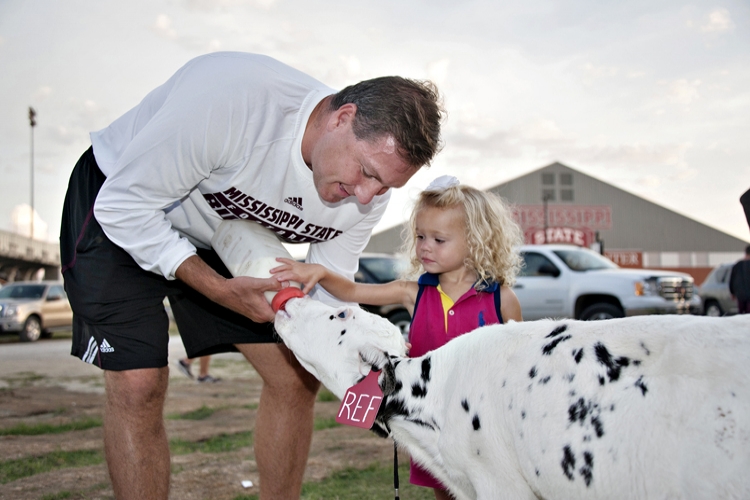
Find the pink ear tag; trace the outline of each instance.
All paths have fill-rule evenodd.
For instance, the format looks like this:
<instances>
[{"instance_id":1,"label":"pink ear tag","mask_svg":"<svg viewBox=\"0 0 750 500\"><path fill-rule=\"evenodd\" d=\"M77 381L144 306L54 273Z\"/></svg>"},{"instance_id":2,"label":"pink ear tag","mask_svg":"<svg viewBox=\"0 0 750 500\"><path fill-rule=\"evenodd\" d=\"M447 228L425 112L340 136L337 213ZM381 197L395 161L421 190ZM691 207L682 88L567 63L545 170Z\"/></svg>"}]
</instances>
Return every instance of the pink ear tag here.
<instances>
[{"instance_id":1,"label":"pink ear tag","mask_svg":"<svg viewBox=\"0 0 750 500\"><path fill-rule=\"evenodd\" d=\"M336 418L336 423L368 429L372 427L383 398L383 394L378 384L378 378L380 371L372 370L364 379L352 387L348 389L341 403L338 414Z\"/></svg>"}]
</instances>

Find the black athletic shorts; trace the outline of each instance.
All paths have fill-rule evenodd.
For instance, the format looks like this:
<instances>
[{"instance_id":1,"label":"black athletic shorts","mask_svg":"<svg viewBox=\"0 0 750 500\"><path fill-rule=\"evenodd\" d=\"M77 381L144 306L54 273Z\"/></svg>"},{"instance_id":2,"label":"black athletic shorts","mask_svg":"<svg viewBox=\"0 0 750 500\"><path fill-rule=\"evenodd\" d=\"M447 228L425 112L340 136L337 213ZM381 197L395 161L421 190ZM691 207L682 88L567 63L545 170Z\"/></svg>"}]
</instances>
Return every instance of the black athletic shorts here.
<instances>
[{"instance_id":1,"label":"black athletic shorts","mask_svg":"<svg viewBox=\"0 0 750 500\"><path fill-rule=\"evenodd\" d=\"M169 321L164 305L164 297L168 299L188 356L193 357L237 350L234 344L280 342L271 323L256 323L211 301L178 280L168 280L162 276L142 269L128 253L110 241L93 215L94 202L105 177L96 164L93 149L89 148L82 156L73 170L64 203L60 236L62 269L66 290L74 313L72 355L106 370L124 370L167 366ZM232 277L214 251L198 249L198 255L224 277Z\"/></svg>"}]
</instances>

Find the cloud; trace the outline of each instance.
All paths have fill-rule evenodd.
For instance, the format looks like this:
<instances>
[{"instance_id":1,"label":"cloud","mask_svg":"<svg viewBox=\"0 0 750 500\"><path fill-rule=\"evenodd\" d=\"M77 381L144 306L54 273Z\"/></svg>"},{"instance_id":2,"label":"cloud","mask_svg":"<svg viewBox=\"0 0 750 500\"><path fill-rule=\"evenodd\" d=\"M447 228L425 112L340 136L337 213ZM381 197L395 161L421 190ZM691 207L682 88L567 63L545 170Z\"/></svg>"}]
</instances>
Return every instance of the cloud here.
<instances>
[{"instance_id":1,"label":"cloud","mask_svg":"<svg viewBox=\"0 0 750 500\"><path fill-rule=\"evenodd\" d=\"M700 28L700 32L718 34L727 32L733 30L735 26L728 11L722 7L711 12L707 17L707 21Z\"/></svg>"},{"instance_id":2,"label":"cloud","mask_svg":"<svg viewBox=\"0 0 750 500\"><path fill-rule=\"evenodd\" d=\"M427 77L440 88L444 85L447 78L449 65L451 60L447 58L443 58L438 60L430 62L427 66Z\"/></svg>"},{"instance_id":3,"label":"cloud","mask_svg":"<svg viewBox=\"0 0 750 500\"><path fill-rule=\"evenodd\" d=\"M608 77L615 77L618 73L618 68L613 66L597 66L591 63L586 63L581 67L588 76L596 79Z\"/></svg>"},{"instance_id":4,"label":"cloud","mask_svg":"<svg viewBox=\"0 0 750 500\"><path fill-rule=\"evenodd\" d=\"M188 9L207 11L222 9L227 10L239 7L248 6L260 8L266 10L270 9L276 4L277 0L186 0L185 3Z\"/></svg>"},{"instance_id":5,"label":"cloud","mask_svg":"<svg viewBox=\"0 0 750 500\"><path fill-rule=\"evenodd\" d=\"M346 56L341 55L340 60L342 61L348 75L355 78L360 75L362 70L362 66L360 61L357 57L352 55Z\"/></svg>"},{"instance_id":6,"label":"cloud","mask_svg":"<svg viewBox=\"0 0 750 500\"><path fill-rule=\"evenodd\" d=\"M689 104L700 97L698 90L698 88L701 84L700 80L689 81L685 79L680 79L670 83L664 82L659 83L663 85L668 85L667 97L670 101L681 104Z\"/></svg>"},{"instance_id":7,"label":"cloud","mask_svg":"<svg viewBox=\"0 0 750 500\"><path fill-rule=\"evenodd\" d=\"M53 91L50 86L41 86L36 90L32 96L32 99L36 102L44 101L45 100L52 95Z\"/></svg>"},{"instance_id":8,"label":"cloud","mask_svg":"<svg viewBox=\"0 0 750 500\"><path fill-rule=\"evenodd\" d=\"M634 144L573 145L567 151L563 151L564 157L596 164L612 164L620 166L640 166L646 168L650 168L654 166L670 166L682 168L687 167L686 156L687 151L692 147L692 143L662 144L632 143Z\"/></svg>"},{"instance_id":9,"label":"cloud","mask_svg":"<svg viewBox=\"0 0 750 500\"><path fill-rule=\"evenodd\" d=\"M647 143L643 142L621 143L596 143L588 142L561 128L554 120L546 118L538 118L505 130L486 131L486 129L474 130L459 126L446 135L446 149L450 149L452 158L495 159L499 158L512 159L530 157L552 159L591 165L606 165L625 168L641 169L645 172L652 171L654 167L671 167L677 169L675 180L685 180L693 177L696 173L688 168L686 157L688 151L692 146L691 142L673 143Z\"/></svg>"},{"instance_id":10,"label":"cloud","mask_svg":"<svg viewBox=\"0 0 750 500\"><path fill-rule=\"evenodd\" d=\"M167 39L172 40L177 39L177 32L172 27L172 21L170 17L164 14L157 15L156 21L152 27L155 32L160 36Z\"/></svg>"},{"instance_id":11,"label":"cloud","mask_svg":"<svg viewBox=\"0 0 750 500\"><path fill-rule=\"evenodd\" d=\"M21 204L14 207L11 212L11 224L12 232L28 237L31 233L31 206L27 204ZM33 210L33 234L35 239L44 240L48 240L48 224L40 218L36 210Z\"/></svg>"}]
</instances>

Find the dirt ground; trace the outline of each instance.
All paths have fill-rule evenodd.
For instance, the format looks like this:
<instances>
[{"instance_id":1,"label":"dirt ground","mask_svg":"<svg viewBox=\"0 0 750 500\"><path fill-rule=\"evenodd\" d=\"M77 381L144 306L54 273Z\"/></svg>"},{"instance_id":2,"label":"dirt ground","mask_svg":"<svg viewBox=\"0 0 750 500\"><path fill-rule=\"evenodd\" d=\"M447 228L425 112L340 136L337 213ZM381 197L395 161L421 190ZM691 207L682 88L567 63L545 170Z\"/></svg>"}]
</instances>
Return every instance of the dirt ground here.
<instances>
[{"instance_id":1,"label":"dirt ground","mask_svg":"<svg viewBox=\"0 0 750 500\"><path fill-rule=\"evenodd\" d=\"M31 426L44 423L57 425L103 415L103 378L100 371L69 356L69 340L52 338L30 344L0 343L0 430L24 423ZM215 436L253 430L261 387L260 377L239 354L220 354L212 359L211 374L223 379L217 384L199 384L187 378L174 368L174 363L185 354L178 337L172 337L170 344L170 382L165 411L166 416L179 415L205 406L217 410L205 420L166 419L166 427L169 440L200 441ZM252 445L233 451L218 453L193 453L172 456L171 499L192 500L230 500L240 495L258 493L258 475ZM306 481L324 478L336 470L351 466L364 467L375 462L388 463L392 458L392 442L360 429L341 426L315 431L305 476ZM0 484L0 499L19 500L63 497L54 496L66 491L72 494L64 498L114 499L105 464L76 468L65 468ZM0 461L39 456L58 450L102 450L102 427L87 430L34 436L0 436ZM339 402L316 402L315 416L321 419L335 417ZM242 488L242 480L252 480L253 488Z\"/></svg>"}]
</instances>

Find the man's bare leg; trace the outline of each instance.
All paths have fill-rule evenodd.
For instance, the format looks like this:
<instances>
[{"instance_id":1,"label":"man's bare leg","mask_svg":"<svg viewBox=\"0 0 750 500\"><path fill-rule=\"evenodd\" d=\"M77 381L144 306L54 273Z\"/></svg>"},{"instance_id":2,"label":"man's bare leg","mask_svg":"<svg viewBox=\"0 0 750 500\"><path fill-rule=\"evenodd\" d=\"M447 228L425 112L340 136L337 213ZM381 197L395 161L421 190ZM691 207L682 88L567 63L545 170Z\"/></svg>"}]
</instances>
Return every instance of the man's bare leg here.
<instances>
[{"instance_id":1,"label":"man's bare leg","mask_svg":"<svg viewBox=\"0 0 750 500\"><path fill-rule=\"evenodd\" d=\"M164 500L168 499L170 467L169 447L163 420L163 409L168 381L168 367L161 368L120 371L105 371L106 392L107 396L104 420L104 441L106 458L115 496L119 500Z\"/></svg>"},{"instance_id":2,"label":"man's bare leg","mask_svg":"<svg viewBox=\"0 0 750 500\"><path fill-rule=\"evenodd\" d=\"M254 431L255 452L260 478L260 500L297 500L300 496L302 481L311 442L313 425L313 407L320 384L316 379L300 366L296 359L286 347L280 344L237 344L238 348L259 373L264 382Z\"/></svg>"}]
</instances>

